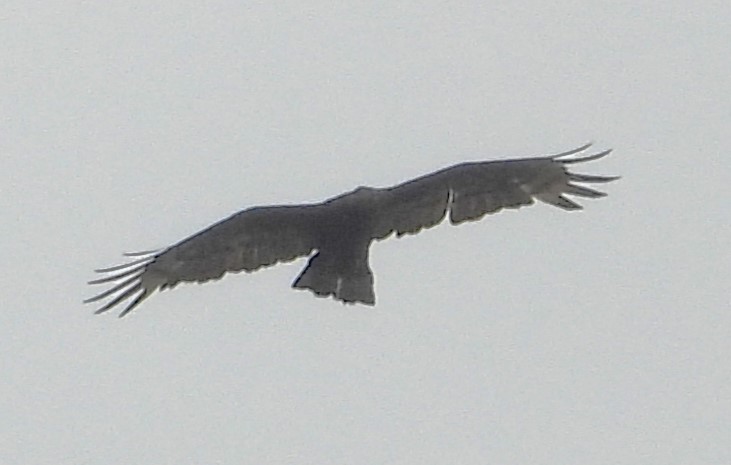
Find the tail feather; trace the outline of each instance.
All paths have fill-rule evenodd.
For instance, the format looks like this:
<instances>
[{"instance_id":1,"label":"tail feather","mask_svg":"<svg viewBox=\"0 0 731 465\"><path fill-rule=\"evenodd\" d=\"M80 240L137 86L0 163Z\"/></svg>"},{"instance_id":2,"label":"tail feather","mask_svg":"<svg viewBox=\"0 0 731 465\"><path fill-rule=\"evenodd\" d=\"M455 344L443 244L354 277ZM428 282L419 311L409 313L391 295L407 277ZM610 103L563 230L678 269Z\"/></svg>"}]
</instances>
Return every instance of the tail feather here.
<instances>
[{"instance_id":1,"label":"tail feather","mask_svg":"<svg viewBox=\"0 0 731 465\"><path fill-rule=\"evenodd\" d=\"M311 257L306 267L291 286L297 289L309 289L316 295L324 297L331 296L345 303L362 303L370 305L375 305L375 296L373 286L374 280L373 275L366 260L354 261L342 260L338 255L332 256L323 255L319 252Z\"/></svg>"}]
</instances>

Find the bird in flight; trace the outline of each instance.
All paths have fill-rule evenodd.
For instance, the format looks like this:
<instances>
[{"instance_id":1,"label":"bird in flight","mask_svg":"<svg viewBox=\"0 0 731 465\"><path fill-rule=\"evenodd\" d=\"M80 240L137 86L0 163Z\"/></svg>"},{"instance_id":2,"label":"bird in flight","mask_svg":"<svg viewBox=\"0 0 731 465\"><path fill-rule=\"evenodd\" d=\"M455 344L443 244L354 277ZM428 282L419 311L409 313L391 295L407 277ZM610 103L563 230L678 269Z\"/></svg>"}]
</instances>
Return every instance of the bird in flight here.
<instances>
[{"instance_id":1,"label":"bird in flight","mask_svg":"<svg viewBox=\"0 0 731 465\"><path fill-rule=\"evenodd\" d=\"M249 272L309 255L308 264L291 285L297 289L308 289L318 296L330 296L344 303L375 304L374 277L369 264L369 249L372 241L385 239L393 233L398 237L435 226L448 215L451 225L474 221L505 208L518 208L533 204L535 199L566 210L580 210L581 206L564 195L597 199L607 195L581 184L610 182L619 178L573 173L568 170L570 165L599 159L609 154L611 150L585 155L591 143L569 151L537 158L461 163L389 188L362 187L316 204L262 206L245 209L171 246L159 250L126 254L133 259L127 263L95 271L106 275L88 284L111 284L110 288L83 302L90 303L110 298L96 313L103 313L130 299L119 316L126 315L157 290L172 288L182 282L205 282L219 279L228 272Z\"/></svg>"}]
</instances>

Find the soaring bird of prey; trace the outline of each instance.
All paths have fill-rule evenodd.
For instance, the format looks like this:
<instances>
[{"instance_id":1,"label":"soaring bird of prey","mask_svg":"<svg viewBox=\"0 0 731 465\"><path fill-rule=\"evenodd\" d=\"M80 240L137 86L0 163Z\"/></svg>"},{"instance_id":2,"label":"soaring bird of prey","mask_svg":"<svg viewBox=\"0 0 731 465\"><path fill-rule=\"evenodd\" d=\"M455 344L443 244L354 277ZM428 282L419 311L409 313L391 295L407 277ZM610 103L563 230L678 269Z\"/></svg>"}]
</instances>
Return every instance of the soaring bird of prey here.
<instances>
[{"instance_id":1,"label":"soaring bird of prey","mask_svg":"<svg viewBox=\"0 0 731 465\"><path fill-rule=\"evenodd\" d=\"M282 262L289 262L299 257L310 256L307 265L292 284L293 289L310 289L317 296L331 296L344 303L375 304L374 276L369 265L369 249L372 241L388 238L393 232L398 237L435 226L447 215L452 224L474 221L505 208L517 208L533 204L535 199L566 210L578 210L583 207L563 195L597 198L607 195L580 184L609 182L619 178L568 172L569 165L598 159L610 154L610 150L584 156L591 143L575 149L554 155L523 159L461 163L389 188L362 187L316 204L265 206L245 209L167 248L124 255L134 258L129 263L97 270L106 275L88 284L111 284L111 288L89 299L85 303L111 299L95 312L102 313L129 299L119 316L125 316L155 291L174 287L181 282L203 282L219 279L227 272L253 271Z\"/></svg>"}]
</instances>

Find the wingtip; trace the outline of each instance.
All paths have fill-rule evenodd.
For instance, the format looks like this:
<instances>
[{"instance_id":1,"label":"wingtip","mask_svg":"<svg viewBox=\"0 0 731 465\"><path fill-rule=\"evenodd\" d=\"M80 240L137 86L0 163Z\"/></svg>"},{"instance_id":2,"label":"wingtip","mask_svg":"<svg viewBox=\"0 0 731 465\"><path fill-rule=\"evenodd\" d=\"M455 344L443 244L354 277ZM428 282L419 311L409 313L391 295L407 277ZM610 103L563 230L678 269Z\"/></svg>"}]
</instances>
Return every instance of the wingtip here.
<instances>
[{"instance_id":1,"label":"wingtip","mask_svg":"<svg viewBox=\"0 0 731 465\"><path fill-rule=\"evenodd\" d=\"M584 151L591 147L594 143L593 141L589 141L580 147L556 154L550 155L550 158L554 159L571 156Z\"/></svg>"},{"instance_id":2,"label":"wingtip","mask_svg":"<svg viewBox=\"0 0 731 465\"><path fill-rule=\"evenodd\" d=\"M604 157L610 154L614 149L608 149L593 155L589 155L584 157L579 157L566 160L557 160L564 164L570 164L586 162L596 160ZM558 159L555 156L554 159ZM577 153L579 152L574 152Z\"/></svg>"},{"instance_id":3,"label":"wingtip","mask_svg":"<svg viewBox=\"0 0 731 465\"><path fill-rule=\"evenodd\" d=\"M94 312L95 315L105 313L117 305L131 298L132 300L125 308L120 316L124 316L139 304L143 299L151 294L151 290L144 287L145 275L148 266L153 263L159 252L155 251L147 251L143 252L127 253L124 256L138 257L131 262L106 268L99 269L94 271L107 275L87 282L91 285L112 283L110 288L96 295L83 300L84 305L110 297L110 301L103 305ZM143 291L136 295L141 290Z\"/></svg>"},{"instance_id":4,"label":"wingtip","mask_svg":"<svg viewBox=\"0 0 731 465\"><path fill-rule=\"evenodd\" d=\"M163 249L154 249L156 250L152 250L133 252L126 252L122 254L123 256L130 257L138 257L156 254L162 250Z\"/></svg>"},{"instance_id":5,"label":"wingtip","mask_svg":"<svg viewBox=\"0 0 731 465\"><path fill-rule=\"evenodd\" d=\"M606 183L622 178L619 176L605 176L591 175L568 172L568 180L581 183Z\"/></svg>"}]
</instances>

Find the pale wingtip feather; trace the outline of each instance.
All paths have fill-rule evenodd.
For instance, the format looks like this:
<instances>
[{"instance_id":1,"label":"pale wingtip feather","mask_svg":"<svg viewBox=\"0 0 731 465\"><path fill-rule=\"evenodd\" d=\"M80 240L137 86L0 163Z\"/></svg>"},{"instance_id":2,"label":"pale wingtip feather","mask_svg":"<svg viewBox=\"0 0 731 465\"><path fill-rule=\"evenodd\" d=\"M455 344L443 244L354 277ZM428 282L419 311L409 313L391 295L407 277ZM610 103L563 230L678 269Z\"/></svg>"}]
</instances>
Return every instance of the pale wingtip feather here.
<instances>
[{"instance_id":1,"label":"pale wingtip feather","mask_svg":"<svg viewBox=\"0 0 731 465\"><path fill-rule=\"evenodd\" d=\"M130 262L105 268L95 269L94 271L98 273L107 273L117 271L128 268L135 265L148 261L153 257L145 257L134 260Z\"/></svg>"},{"instance_id":2,"label":"pale wingtip feather","mask_svg":"<svg viewBox=\"0 0 731 465\"><path fill-rule=\"evenodd\" d=\"M570 156L582 152L586 150L594 144L593 141L591 141L577 148L569 150L570 151L562 152L557 154L549 155L549 158L555 159Z\"/></svg>"},{"instance_id":3,"label":"pale wingtip feather","mask_svg":"<svg viewBox=\"0 0 731 465\"><path fill-rule=\"evenodd\" d=\"M564 164L571 164L592 161L602 158L610 154L614 149L608 149L593 155L589 155L584 157L579 157L570 159L562 160L557 160ZM555 161L559 157L553 157Z\"/></svg>"},{"instance_id":4,"label":"pale wingtip feather","mask_svg":"<svg viewBox=\"0 0 731 465\"><path fill-rule=\"evenodd\" d=\"M568 178L571 181L582 183L605 183L621 179L621 176L605 176L589 175L567 172Z\"/></svg>"},{"instance_id":5,"label":"pale wingtip feather","mask_svg":"<svg viewBox=\"0 0 731 465\"><path fill-rule=\"evenodd\" d=\"M139 282L125 290L113 299L100 308L93 313L100 314L105 312L111 309L118 304L128 298L143 287Z\"/></svg>"},{"instance_id":6,"label":"pale wingtip feather","mask_svg":"<svg viewBox=\"0 0 731 465\"><path fill-rule=\"evenodd\" d=\"M128 314L142 302L146 298L151 294L147 289L143 289L143 291L133 300L132 300L118 316L118 318L122 318Z\"/></svg>"},{"instance_id":7,"label":"pale wingtip feather","mask_svg":"<svg viewBox=\"0 0 731 465\"><path fill-rule=\"evenodd\" d=\"M144 256L149 255L153 255L159 253L159 252L164 249L157 249L153 250L134 252L126 252L122 254L123 256L132 257Z\"/></svg>"}]
</instances>

